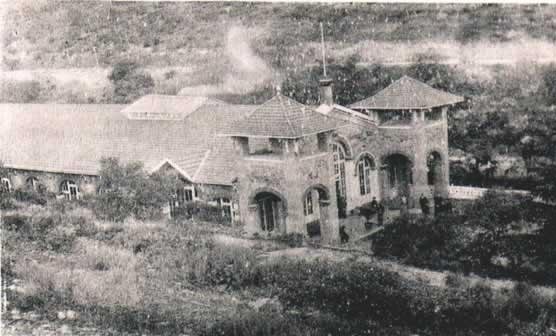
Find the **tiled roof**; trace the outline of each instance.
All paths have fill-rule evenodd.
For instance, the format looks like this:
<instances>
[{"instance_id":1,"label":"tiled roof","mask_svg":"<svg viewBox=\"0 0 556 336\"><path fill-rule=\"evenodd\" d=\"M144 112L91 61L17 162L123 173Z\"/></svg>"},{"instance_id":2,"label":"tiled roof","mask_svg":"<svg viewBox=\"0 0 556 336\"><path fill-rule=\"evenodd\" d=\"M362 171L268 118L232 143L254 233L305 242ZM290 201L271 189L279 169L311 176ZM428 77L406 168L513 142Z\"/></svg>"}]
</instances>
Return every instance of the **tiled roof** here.
<instances>
[{"instance_id":1,"label":"tiled roof","mask_svg":"<svg viewBox=\"0 0 556 336\"><path fill-rule=\"evenodd\" d=\"M151 170L159 165L165 160L169 160L192 177L198 172L201 165L215 144L215 135L225 126L246 116L252 110L252 106L226 104L216 101L208 100L194 111L189 112L182 120L135 120L127 118L121 111L126 107L122 105L110 105L28 104L0 104L0 160L9 167L33 170L92 175L98 174L100 157L118 157L122 162L139 161L144 163L146 169ZM230 142L227 146L231 146L231 138L217 138L219 142ZM207 177L206 183L222 182L220 178L216 182ZM222 153L227 156L233 153Z\"/></svg>"},{"instance_id":2,"label":"tiled roof","mask_svg":"<svg viewBox=\"0 0 556 336\"><path fill-rule=\"evenodd\" d=\"M337 128L343 125L344 123L334 118L329 117L317 112L311 107L302 104L282 95L278 94L268 101L254 109L252 113L246 118L232 124L228 129L221 133L220 135L276 138L297 138L308 135Z\"/></svg>"},{"instance_id":3,"label":"tiled roof","mask_svg":"<svg viewBox=\"0 0 556 336\"><path fill-rule=\"evenodd\" d=\"M464 101L463 97L455 95L435 89L426 84L407 76L404 76L373 96L350 105L350 108L355 109L425 109L458 103Z\"/></svg>"}]
</instances>

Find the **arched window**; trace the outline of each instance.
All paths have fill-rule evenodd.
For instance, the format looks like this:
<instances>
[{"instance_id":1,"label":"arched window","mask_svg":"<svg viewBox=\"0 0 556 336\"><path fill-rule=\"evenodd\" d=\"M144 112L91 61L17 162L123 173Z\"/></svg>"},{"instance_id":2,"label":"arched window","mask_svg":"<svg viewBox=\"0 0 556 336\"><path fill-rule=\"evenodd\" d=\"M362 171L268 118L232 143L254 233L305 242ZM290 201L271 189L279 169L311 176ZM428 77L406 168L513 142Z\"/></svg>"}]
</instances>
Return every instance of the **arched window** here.
<instances>
[{"instance_id":1,"label":"arched window","mask_svg":"<svg viewBox=\"0 0 556 336\"><path fill-rule=\"evenodd\" d=\"M26 185L29 190L38 191L39 183L38 179L36 177L32 176L31 176L26 179Z\"/></svg>"},{"instance_id":2,"label":"arched window","mask_svg":"<svg viewBox=\"0 0 556 336\"><path fill-rule=\"evenodd\" d=\"M345 148L339 143L333 142L335 143L331 143L331 147L333 154L334 171L336 183L336 191L340 196L345 197L346 195L346 182L345 163L346 155Z\"/></svg>"},{"instance_id":3,"label":"arched window","mask_svg":"<svg viewBox=\"0 0 556 336\"><path fill-rule=\"evenodd\" d=\"M0 187L0 191L5 192L10 192L12 191L12 187L11 183L9 179L4 177L0 179L1 184Z\"/></svg>"},{"instance_id":4,"label":"arched window","mask_svg":"<svg viewBox=\"0 0 556 336\"><path fill-rule=\"evenodd\" d=\"M365 195L370 194L371 190L371 170L374 170L374 162L368 157L363 157L358 163L358 169L360 189L360 194Z\"/></svg>"},{"instance_id":5,"label":"arched window","mask_svg":"<svg viewBox=\"0 0 556 336\"><path fill-rule=\"evenodd\" d=\"M79 197L79 189L75 182L66 180L62 182L61 187L61 193L63 194L65 198L69 200L78 199Z\"/></svg>"},{"instance_id":6,"label":"arched window","mask_svg":"<svg viewBox=\"0 0 556 336\"><path fill-rule=\"evenodd\" d=\"M313 207L312 190L311 190L307 192L305 197L303 207L305 216L312 215L313 213Z\"/></svg>"}]
</instances>

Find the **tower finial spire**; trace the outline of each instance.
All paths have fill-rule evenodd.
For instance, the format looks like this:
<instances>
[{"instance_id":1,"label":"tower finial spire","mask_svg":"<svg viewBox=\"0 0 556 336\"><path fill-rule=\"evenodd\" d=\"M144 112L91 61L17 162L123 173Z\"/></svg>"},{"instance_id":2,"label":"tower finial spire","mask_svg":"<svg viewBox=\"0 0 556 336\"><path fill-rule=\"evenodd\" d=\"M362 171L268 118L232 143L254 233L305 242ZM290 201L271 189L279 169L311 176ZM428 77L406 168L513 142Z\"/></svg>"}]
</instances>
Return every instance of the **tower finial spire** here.
<instances>
[{"instance_id":1,"label":"tower finial spire","mask_svg":"<svg viewBox=\"0 0 556 336\"><path fill-rule=\"evenodd\" d=\"M325 78L327 77L326 66L325 51L324 34L323 27L323 23L321 22L320 21L321 39L322 50L323 68L323 74Z\"/></svg>"}]
</instances>

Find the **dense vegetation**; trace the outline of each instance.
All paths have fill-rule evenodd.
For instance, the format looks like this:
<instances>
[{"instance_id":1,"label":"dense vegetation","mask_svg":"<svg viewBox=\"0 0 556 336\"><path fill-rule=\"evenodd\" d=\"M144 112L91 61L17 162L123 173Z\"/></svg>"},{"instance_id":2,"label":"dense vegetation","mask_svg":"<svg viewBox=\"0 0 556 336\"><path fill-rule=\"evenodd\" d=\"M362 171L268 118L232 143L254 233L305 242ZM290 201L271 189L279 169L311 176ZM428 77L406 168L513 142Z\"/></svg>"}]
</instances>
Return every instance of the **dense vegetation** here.
<instances>
[{"instance_id":1,"label":"dense vegetation","mask_svg":"<svg viewBox=\"0 0 556 336\"><path fill-rule=\"evenodd\" d=\"M556 246L551 238L556 230L556 207L532 202L531 198L493 192L489 192L482 199L463 206L461 213L439 215L434 218L400 218L373 239L373 250L375 254L384 257L395 257L407 264L441 270L448 270L467 273L471 272L490 277L506 278L555 286L556 282Z\"/></svg>"},{"instance_id":2,"label":"dense vegetation","mask_svg":"<svg viewBox=\"0 0 556 336\"><path fill-rule=\"evenodd\" d=\"M78 315L77 324L89 321L109 332L118 333L175 335L183 332L196 335L340 335L485 335L547 335L556 308L554 299L527 284L519 283L508 290L493 289L488 283L471 283L466 278L451 276L445 286L436 287L421 281L403 277L373 261L297 261L284 258L261 260L258 255L267 249L262 241L252 247L227 245L213 238L212 229L222 233L229 229L189 221L157 222L130 220L120 223L99 220L81 204L52 202L42 206L17 203L18 209L7 214L10 220L3 222L3 236L2 276L4 280L19 279L19 290L7 290L10 309L33 310L55 320L57 311L74 310Z\"/></svg>"}]
</instances>

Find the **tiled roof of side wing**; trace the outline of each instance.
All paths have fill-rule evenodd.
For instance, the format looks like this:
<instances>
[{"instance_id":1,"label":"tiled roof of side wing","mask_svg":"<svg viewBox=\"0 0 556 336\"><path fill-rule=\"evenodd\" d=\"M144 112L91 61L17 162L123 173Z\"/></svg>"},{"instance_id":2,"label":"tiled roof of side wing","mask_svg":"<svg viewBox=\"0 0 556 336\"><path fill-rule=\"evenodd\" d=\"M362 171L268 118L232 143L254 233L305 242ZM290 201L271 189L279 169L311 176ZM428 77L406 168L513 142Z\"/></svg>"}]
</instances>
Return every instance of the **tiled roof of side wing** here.
<instances>
[{"instance_id":1,"label":"tiled roof of side wing","mask_svg":"<svg viewBox=\"0 0 556 336\"><path fill-rule=\"evenodd\" d=\"M407 76L404 76L373 96L350 105L349 107L355 109L425 109L459 103L464 101L464 98L450 93L435 89L426 84Z\"/></svg>"},{"instance_id":2,"label":"tiled roof of side wing","mask_svg":"<svg viewBox=\"0 0 556 336\"><path fill-rule=\"evenodd\" d=\"M287 97L278 94L265 103L255 108L249 116L230 125L230 127L222 132L221 135L238 136L265 137L288 138L295 138L337 128L345 124L341 121L321 114L315 111L312 107L306 106Z\"/></svg>"},{"instance_id":3,"label":"tiled roof of side wing","mask_svg":"<svg viewBox=\"0 0 556 336\"><path fill-rule=\"evenodd\" d=\"M96 175L98 171L100 157L117 156L122 162L142 161L149 170L157 166L164 160L171 160L190 176L195 174L208 152L212 148L215 136L223 127L246 116L253 107L240 105L229 105L219 102L207 102L189 114L182 120L130 120L121 111L125 106L120 105L14 104L0 104L0 159L9 167L34 170Z\"/></svg>"}]
</instances>

